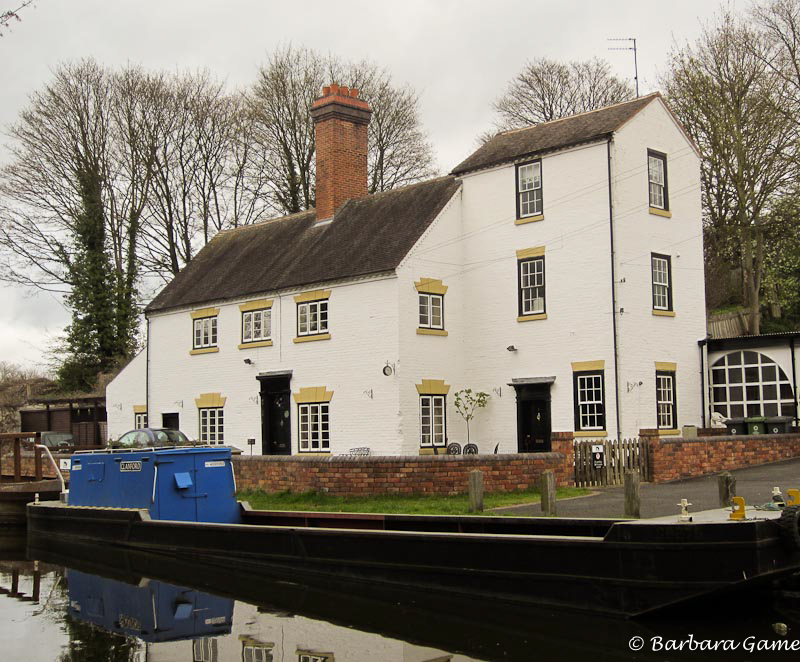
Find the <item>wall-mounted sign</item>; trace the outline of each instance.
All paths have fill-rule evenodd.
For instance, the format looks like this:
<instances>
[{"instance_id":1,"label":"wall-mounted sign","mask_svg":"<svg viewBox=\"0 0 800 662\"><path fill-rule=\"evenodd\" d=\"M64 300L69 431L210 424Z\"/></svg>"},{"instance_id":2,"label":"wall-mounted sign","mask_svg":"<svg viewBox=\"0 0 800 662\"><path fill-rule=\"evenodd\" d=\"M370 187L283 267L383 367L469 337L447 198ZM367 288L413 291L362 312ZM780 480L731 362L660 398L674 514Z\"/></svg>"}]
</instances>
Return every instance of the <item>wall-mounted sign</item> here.
<instances>
[{"instance_id":1,"label":"wall-mounted sign","mask_svg":"<svg viewBox=\"0 0 800 662\"><path fill-rule=\"evenodd\" d=\"M593 444L591 448L592 454L592 464L593 468L598 469L604 468L605 464L605 450L603 444Z\"/></svg>"}]
</instances>

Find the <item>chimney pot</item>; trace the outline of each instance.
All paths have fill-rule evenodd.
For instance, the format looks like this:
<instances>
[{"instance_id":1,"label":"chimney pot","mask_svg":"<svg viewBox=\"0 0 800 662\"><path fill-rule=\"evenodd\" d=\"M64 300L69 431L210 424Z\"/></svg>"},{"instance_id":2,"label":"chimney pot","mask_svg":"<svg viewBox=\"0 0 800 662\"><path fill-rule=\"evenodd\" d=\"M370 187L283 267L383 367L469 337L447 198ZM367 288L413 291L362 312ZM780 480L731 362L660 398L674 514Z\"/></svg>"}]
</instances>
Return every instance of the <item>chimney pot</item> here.
<instances>
[{"instance_id":1,"label":"chimney pot","mask_svg":"<svg viewBox=\"0 0 800 662\"><path fill-rule=\"evenodd\" d=\"M359 92L359 90L355 88L351 88L350 91L350 96L353 98L358 98Z\"/></svg>"}]
</instances>

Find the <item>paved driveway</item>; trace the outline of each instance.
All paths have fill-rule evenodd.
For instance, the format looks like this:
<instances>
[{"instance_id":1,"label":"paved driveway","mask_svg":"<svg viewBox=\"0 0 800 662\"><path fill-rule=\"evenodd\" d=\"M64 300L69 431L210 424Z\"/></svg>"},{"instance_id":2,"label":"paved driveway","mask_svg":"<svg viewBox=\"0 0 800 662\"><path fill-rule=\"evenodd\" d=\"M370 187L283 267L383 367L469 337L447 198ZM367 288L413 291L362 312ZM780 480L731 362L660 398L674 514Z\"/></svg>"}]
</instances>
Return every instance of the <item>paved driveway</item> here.
<instances>
[{"instance_id":1,"label":"paved driveway","mask_svg":"<svg viewBox=\"0 0 800 662\"><path fill-rule=\"evenodd\" d=\"M643 518L656 517L679 513L678 503L685 497L693 504L689 512L719 508L717 475L658 484L642 483L641 488L641 514ZM770 502L773 486L779 486L786 498L788 489L793 488L800 489L800 458L731 471L737 481L736 494L745 497L748 506ZM600 488L590 496L557 501L557 515L567 517L621 517L624 509L623 487ZM497 511L513 514L536 516L542 515L539 503L500 509Z\"/></svg>"}]
</instances>

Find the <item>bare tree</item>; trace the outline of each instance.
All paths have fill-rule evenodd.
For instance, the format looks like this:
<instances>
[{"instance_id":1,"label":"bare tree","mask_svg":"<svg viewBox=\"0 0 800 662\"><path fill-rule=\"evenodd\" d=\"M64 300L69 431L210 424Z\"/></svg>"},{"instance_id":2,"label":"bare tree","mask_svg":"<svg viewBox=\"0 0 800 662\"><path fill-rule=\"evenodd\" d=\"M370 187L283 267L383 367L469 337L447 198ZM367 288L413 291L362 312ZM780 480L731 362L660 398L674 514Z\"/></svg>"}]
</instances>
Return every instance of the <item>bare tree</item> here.
<instances>
[{"instance_id":1,"label":"bare tree","mask_svg":"<svg viewBox=\"0 0 800 662\"><path fill-rule=\"evenodd\" d=\"M269 198L272 205L282 213L294 213L314 206L315 167L314 128L309 112L311 104L320 95L322 86L335 81L358 89L372 107L373 113L369 129L368 189L370 193L409 184L435 175L433 154L418 121L418 95L408 87L396 87L386 72L367 62L349 64L332 57L323 57L311 50L288 47L276 51L260 69L258 79L247 97L255 122L255 136L264 160L263 171L269 179Z\"/></svg>"},{"instance_id":2,"label":"bare tree","mask_svg":"<svg viewBox=\"0 0 800 662\"><path fill-rule=\"evenodd\" d=\"M509 130L537 124L588 111L630 99L634 95L630 84L612 74L608 63L599 59L564 63L544 58L539 58L530 63L513 79L504 95L493 104L499 116L496 124L497 130Z\"/></svg>"},{"instance_id":3,"label":"bare tree","mask_svg":"<svg viewBox=\"0 0 800 662\"><path fill-rule=\"evenodd\" d=\"M792 109L781 89L780 75L758 53L765 53L769 47L765 37L727 12L712 26L706 28L696 44L673 52L664 84L672 107L703 153L701 176L705 220L721 249L741 262L743 296L748 309L749 332L760 333L760 308L765 261L765 229L771 206L797 173L796 155L797 127L790 117Z\"/></svg>"}]
</instances>

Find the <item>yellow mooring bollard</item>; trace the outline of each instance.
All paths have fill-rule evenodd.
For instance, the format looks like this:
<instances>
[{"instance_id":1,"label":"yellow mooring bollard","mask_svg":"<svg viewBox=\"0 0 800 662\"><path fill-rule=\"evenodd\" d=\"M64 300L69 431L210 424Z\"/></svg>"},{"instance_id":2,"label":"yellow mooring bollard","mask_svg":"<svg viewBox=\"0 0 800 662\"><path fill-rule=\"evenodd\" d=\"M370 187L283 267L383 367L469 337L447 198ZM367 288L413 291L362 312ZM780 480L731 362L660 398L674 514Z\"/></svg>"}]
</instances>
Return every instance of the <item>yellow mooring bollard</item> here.
<instances>
[{"instance_id":1,"label":"yellow mooring bollard","mask_svg":"<svg viewBox=\"0 0 800 662\"><path fill-rule=\"evenodd\" d=\"M738 496L732 497L732 511L730 515L731 520L745 520L745 498Z\"/></svg>"}]
</instances>

